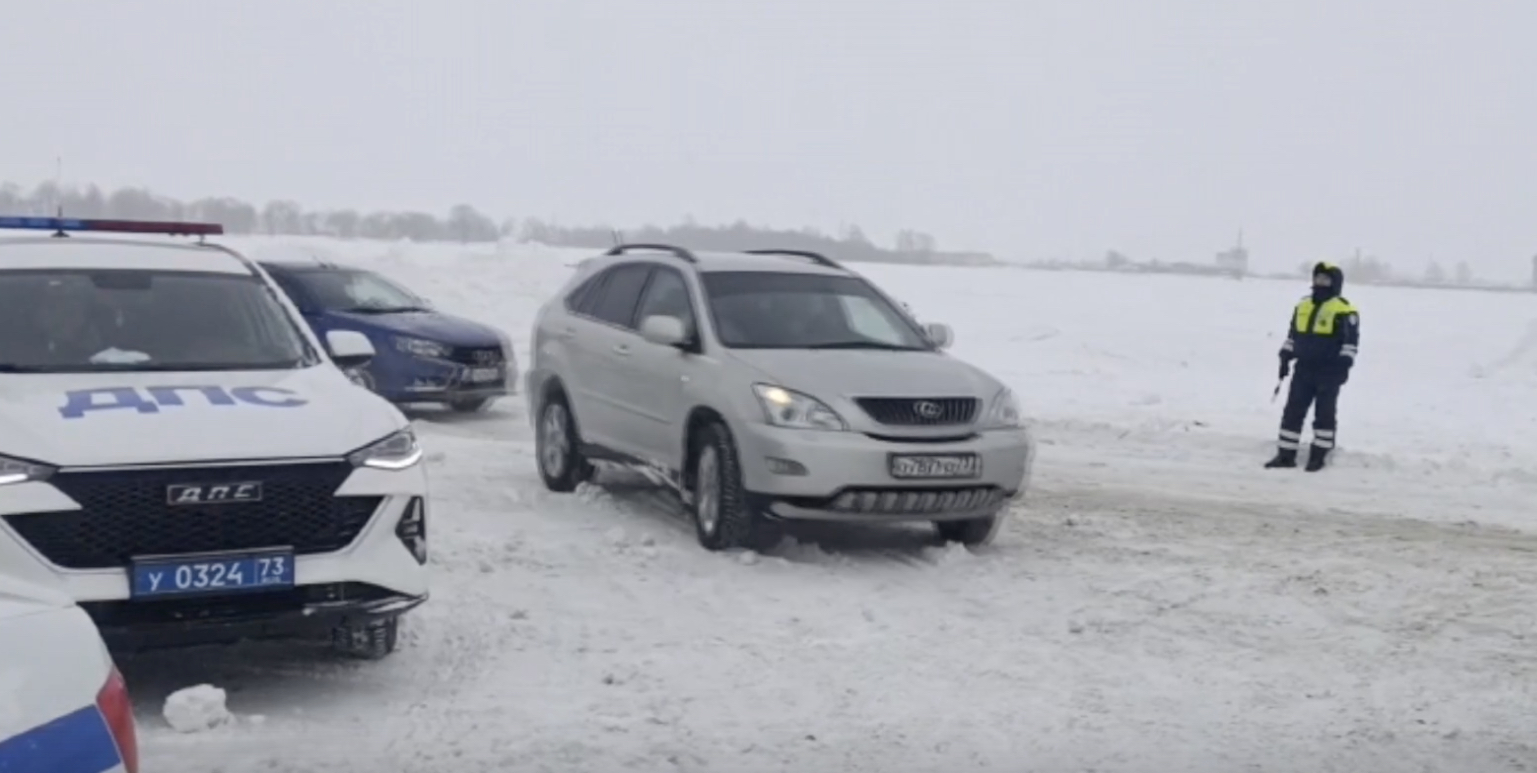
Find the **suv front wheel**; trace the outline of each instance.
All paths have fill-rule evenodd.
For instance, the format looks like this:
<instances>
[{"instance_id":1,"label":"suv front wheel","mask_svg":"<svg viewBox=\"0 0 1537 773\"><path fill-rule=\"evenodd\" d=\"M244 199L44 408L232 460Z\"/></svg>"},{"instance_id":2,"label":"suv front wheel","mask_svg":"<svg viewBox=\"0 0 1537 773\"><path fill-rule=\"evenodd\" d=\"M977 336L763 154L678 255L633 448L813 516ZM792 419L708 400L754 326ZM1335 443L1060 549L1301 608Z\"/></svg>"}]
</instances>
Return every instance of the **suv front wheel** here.
<instances>
[{"instance_id":1,"label":"suv front wheel","mask_svg":"<svg viewBox=\"0 0 1537 773\"><path fill-rule=\"evenodd\" d=\"M576 425L565 395L558 392L548 397L541 409L535 441L537 462L542 479L548 489L559 493L571 492L582 482L589 480L593 473L593 466L580 453Z\"/></svg>"},{"instance_id":2,"label":"suv front wheel","mask_svg":"<svg viewBox=\"0 0 1537 773\"><path fill-rule=\"evenodd\" d=\"M723 423L715 422L697 431L694 442L697 450L694 456L692 511L698 540L704 548L714 551L737 549L761 550L771 545L775 535L769 523L750 506L743 484L739 458L731 433Z\"/></svg>"}]
</instances>

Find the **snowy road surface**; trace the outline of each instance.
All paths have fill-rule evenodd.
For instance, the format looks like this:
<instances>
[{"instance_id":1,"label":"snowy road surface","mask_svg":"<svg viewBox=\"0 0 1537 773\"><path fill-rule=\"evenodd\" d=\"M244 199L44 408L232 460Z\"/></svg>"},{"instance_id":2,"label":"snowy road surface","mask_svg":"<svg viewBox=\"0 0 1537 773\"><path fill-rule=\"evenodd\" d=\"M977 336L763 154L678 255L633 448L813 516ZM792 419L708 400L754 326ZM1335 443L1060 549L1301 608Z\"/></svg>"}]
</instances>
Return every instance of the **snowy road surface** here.
<instances>
[{"instance_id":1,"label":"snowy road surface","mask_svg":"<svg viewBox=\"0 0 1537 773\"><path fill-rule=\"evenodd\" d=\"M1043 442L1034 493L1015 512L1000 544L975 553L937 546L926 531L810 532L757 559L705 553L662 495L624 479L564 497L541 489L521 396L471 419L426 411L418 419L435 480L434 599L408 620L404 649L380 664L339 663L302 648L268 645L143 655L124 664L140 708L144 771L947 771L1091 771L1129 773L1260 771L1531 771L1537 764L1537 507L1536 359L1528 349L1529 298L1443 292L1432 320L1411 313L1423 293L1346 286L1363 313L1363 362L1344 394L1338 465L1316 476L1262 471L1280 409L1268 402L1281 324L1299 289L1286 283L860 266L926 317L956 325L958 354L993 370L1017 388ZM331 253L404 279L440 303L510 330L524 362L533 306L562 280L571 252L327 243ZM167 694L203 682L226 688L234 725L177 735L159 715Z\"/></svg>"}]
</instances>

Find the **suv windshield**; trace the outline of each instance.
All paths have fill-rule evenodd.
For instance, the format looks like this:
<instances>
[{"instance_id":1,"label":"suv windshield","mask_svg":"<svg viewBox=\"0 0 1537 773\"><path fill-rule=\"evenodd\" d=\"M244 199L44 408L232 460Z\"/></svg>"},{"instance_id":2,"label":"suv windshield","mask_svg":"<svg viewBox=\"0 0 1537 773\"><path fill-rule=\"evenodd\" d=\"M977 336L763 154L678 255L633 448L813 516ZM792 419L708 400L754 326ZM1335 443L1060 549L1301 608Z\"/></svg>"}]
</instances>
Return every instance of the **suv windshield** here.
<instances>
[{"instance_id":1,"label":"suv windshield","mask_svg":"<svg viewBox=\"0 0 1537 773\"><path fill-rule=\"evenodd\" d=\"M344 269L336 270L294 272L293 278L322 310L361 313L386 313L430 310L424 300L380 275L363 270Z\"/></svg>"},{"instance_id":2,"label":"suv windshield","mask_svg":"<svg viewBox=\"0 0 1537 773\"><path fill-rule=\"evenodd\" d=\"M303 367L320 362L315 352L264 282L250 275L124 270L98 271L62 270L0 271L0 373L52 373L116 371L270 370Z\"/></svg>"},{"instance_id":3,"label":"suv windshield","mask_svg":"<svg viewBox=\"0 0 1537 773\"><path fill-rule=\"evenodd\" d=\"M718 338L723 345L732 348L853 349L884 349L926 351L933 349L916 325L865 281L857 277L802 273L742 272L704 272L701 278Z\"/></svg>"}]
</instances>

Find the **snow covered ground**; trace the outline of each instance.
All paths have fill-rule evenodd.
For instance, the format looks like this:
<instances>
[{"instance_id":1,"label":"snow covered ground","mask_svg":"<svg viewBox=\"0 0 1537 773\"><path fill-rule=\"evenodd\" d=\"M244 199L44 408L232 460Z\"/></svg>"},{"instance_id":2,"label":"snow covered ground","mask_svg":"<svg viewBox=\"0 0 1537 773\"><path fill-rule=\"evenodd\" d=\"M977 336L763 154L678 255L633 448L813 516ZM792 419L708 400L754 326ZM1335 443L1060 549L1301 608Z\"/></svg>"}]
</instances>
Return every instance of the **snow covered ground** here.
<instances>
[{"instance_id":1,"label":"snow covered ground","mask_svg":"<svg viewBox=\"0 0 1537 773\"><path fill-rule=\"evenodd\" d=\"M436 484L434 600L409 619L402 652L379 664L336 663L302 648L268 645L146 655L123 664L139 703L145 771L943 771L1089 771L1139 773L1246 771L1520 771L1537 765L1537 466L1537 309L1529 296L1354 287L1346 293L1363 311L1362 359L1342 401L1341 449L1334 467L1316 475L1259 469L1272 448L1280 404L1271 404L1276 348L1303 283L860 265L925 319L954 325L957 355L987 367L1017 388L1043 442L1035 487L997 546L975 552L938 546L925 531L804 533L766 557L707 554L661 495L626 479L563 497L541 489L521 395L471 419L424 411L418 418ZM441 305L508 329L525 363L531 315L581 254L523 246L392 245L295 240L401 279ZM160 715L167 695L202 683L224 688L233 720L201 733L177 734Z\"/></svg>"}]
</instances>

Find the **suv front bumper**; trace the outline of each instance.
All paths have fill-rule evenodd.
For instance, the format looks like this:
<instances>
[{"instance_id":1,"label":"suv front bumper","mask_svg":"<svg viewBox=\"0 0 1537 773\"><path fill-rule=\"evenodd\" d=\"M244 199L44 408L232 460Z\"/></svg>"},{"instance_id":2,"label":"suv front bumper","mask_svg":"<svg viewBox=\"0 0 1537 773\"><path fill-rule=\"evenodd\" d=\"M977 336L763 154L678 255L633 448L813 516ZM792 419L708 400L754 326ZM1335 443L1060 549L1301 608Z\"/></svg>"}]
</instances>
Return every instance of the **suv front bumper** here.
<instances>
[{"instance_id":1,"label":"suv front bumper","mask_svg":"<svg viewBox=\"0 0 1537 773\"><path fill-rule=\"evenodd\" d=\"M862 433L787 429L754 423L739 430L738 445L745 486L756 507L767 514L785 519L866 522L957 520L989 516L1026 490L1034 460L1036 442L1024 428L975 432L965 439L944 442L878 439ZM980 474L967 478L910 479L894 477L889 470L891 454L976 454L980 462Z\"/></svg>"}]
</instances>

